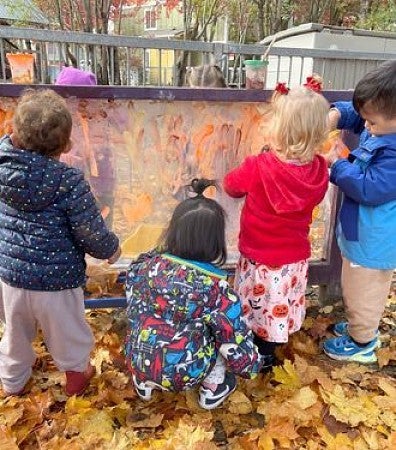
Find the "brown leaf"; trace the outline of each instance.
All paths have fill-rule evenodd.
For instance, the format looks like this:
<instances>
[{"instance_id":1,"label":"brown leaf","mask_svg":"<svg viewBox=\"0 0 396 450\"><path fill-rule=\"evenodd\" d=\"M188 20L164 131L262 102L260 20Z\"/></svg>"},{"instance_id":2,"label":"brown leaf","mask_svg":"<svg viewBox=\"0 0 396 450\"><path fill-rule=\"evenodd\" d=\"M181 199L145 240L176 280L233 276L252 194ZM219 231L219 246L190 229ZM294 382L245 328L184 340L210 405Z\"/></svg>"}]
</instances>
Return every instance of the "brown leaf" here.
<instances>
[{"instance_id":1,"label":"brown leaf","mask_svg":"<svg viewBox=\"0 0 396 450\"><path fill-rule=\"evenodd\" d=\"M313 326L309 329L308 330L308 334L314 338L317 339L323 338L323 337L327 336L328 332L329 325L334 321L331 317L318 316L314 321Z\"/></svg>"},{"instance_id":2,"label":"brown leaf","mask_svg":"<svg viewBox=\"0 0 396 450\"><path fill-rule=\"evenodd\" d=\"M126 418L126 422L127 426L134 428L155 428L159 427L162 423L165 414L155 414L147 415L139 413L129 413Z\"/></svg>"}]
</instances>

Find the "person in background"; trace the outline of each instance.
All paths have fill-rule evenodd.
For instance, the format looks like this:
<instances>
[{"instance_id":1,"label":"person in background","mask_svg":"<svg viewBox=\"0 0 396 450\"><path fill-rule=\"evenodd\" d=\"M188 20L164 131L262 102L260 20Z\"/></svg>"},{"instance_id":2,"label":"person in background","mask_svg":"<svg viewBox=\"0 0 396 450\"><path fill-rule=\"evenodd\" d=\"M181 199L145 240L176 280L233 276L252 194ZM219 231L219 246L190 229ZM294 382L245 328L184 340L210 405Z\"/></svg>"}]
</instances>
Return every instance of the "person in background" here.
<instances>
[{"instance_id":1,"label":"person in background","mask_svg":"<svg viewBox=\"0 0 396 450\"><path fill-rule=\"evenodd\" d=\"M254 341L266 361L265 368L275 362L274 352L277 344L288 342L289 335L299 330L305 317L305 293L307 281L308 260L310 252L309 230L314 207L322 201L327 190L329 177L326 161L318 154L327 134L327 116L329 105L320 92L316 81L311 77L306 85L289 90L284 83L279 83L272 98L272 121L269 126L272 133L271 142L264 152L256 156L250 156L239 166L226 175L223 182L225 191L232 197L245 199L240 220L239 249L241 254L235 274L235 288L243 304L244 319L254 334Z\"/></svg>"},{"instance_id":2,"label":"person in background","mask_svg":"<svg viewBox=\"0 0 396 450\"><path fill-rule=\"evenodd\" d=\"M224 76L220 68L216 65L200 65L202 66L187 67L186 72L186 85L192 87L223 88L227 87L226 80L225 82Z\"/></svg>"},{"instance_id":3,"label":"person in background","mask_svg":"<svg viewBox=\"0 0 396 450\"><path fill-rule=\"evenodd\" d=\"M89 361L94 338L85 318L84 301L82 286L85 282L85 254L114 263L120 255L119 240L104 224L89 186L80 170L68 166L60 160L60 156L71 149L72 118L64 100L52 90L27 91L20 99L13 116L13 133L0 139L0 319L6 324L0 344L0 376L4 395L21 395L25 392L35 358L32 344L37 332L37 325L41 328L45 342L59 370L66 372L66 395L79 395L84 392L95 372Z\"/></svg>"},{"instance_id":4,"label":"person in background","mask_svg":"<svg viewBox=\"0 0 396 450\"><path fill-rule=\"evenodd\" d=\"M89 71L84 71L80 69L69 66L63 67L57 77L55 84L58 85L97 85L97 80L95 74Z\"/></svg>"},{"instance_id":5,"label":"person in background","mask_svg":"<svg viewBox=\"0 0 396 450\"><path fill-rule=\"evenodd\" d=\"M253 343L253 336L241 319L241 302L226 280L226 273L218 267L226 261L225 232L225 212L217 202L204 196L204 190L215 183L205 179L194 179L191 184L195 196L182 201L176 208L164 236L162 252L154 251L142 255L128 268L126 285L128 328L125 347L126 363L132 375L133 383L138 394L143 400L151 400L153 390L183 391L199 386L199 403L202 408L212 409L220 405L236 388L236 374L249 378L255 377L262 365L260 357Z\"/></svg>"},{"instance_id":6,"label":"person in background","mask_svg":"<svg viewBox=\"0 0 396 450\"><path fill-rule=\"evenodd\" d=\"M333 327L333 332L337 337L326 340L323 346L325 353L333 359L366 363L372 363L377 360L375 349L380 345L378 329L390 289L393 271L396 266L396 60L385 63L366 74L358 83L354 91L352 102L337 102L332 105L329 114L331 128L347 129L359 134L360 140L358 147L352 151L348 159L340 158L340 152L337 146L326 156L331 170L330 180L344 193L336 231L338 243L343 258L341 283L347 321L336 323Z\"/></svg>"}]
</instances>

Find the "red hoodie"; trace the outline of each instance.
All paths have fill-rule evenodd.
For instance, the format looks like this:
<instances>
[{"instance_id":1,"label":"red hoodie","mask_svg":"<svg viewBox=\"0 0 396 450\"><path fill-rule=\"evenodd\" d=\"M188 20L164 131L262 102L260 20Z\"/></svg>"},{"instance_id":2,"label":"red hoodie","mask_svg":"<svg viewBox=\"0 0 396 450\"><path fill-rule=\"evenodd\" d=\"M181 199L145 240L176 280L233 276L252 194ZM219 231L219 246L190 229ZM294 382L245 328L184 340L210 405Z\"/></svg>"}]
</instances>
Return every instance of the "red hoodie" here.
<instances>
[{"instance_id":1,"label":"red hoodie","mask_svg":"<svg viewBox=\"0 0 396 450\"><path fill-rule=\"evenodd\" d=\"M223 182L225 191L232 197L246 197L240 220L239 249L242 255L259 263L274 266L279 266L307 259L310 255L310 243L308 237L313 208L322 201L327 189L329 178L326 161L320 156L316 156L311 163L301 165L280 161L272 151L249 157L237 168L226 175Z\"/></svg>"}]
</instances>

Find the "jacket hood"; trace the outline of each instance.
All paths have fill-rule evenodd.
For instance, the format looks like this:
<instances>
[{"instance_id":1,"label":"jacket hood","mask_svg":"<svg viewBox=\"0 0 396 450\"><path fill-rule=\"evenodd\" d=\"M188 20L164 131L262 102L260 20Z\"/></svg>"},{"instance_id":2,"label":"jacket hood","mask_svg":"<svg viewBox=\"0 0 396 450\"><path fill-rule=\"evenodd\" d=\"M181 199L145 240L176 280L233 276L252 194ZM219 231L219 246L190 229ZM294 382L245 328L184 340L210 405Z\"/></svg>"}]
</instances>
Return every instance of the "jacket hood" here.
<instances>
[{"instance_id":1,"label":"jacket hood","mask_svg":"<svg viewBox=\"0 0 396 450\"><path fill-rule=\"evenodd\" d=\"M0 140L0 201L16 209L26 211L39 211L44 209L50 204L54 202L54 199L58 192L60 183L65 166L63 163L45 156L16 148L13 145L10 137L7 135Z\"/></svg>"},{"instance_id":2,"label":"jacket hood","mask_svg":"<svg viewBox=\"0 0 396 450\"><path fill-rule=\"evenodd\" d=\"M277 213L290 213L304 210L317 204L321 201L327 188L329 179L327 165L324 159L320 156L315 156L314 160L310 163L300 165L291 163L286 163L278 159L274 153L270 151L259 156L258 161L258 167L260 176L269 201L271 205Z\"/></svg>"}]
</instances>

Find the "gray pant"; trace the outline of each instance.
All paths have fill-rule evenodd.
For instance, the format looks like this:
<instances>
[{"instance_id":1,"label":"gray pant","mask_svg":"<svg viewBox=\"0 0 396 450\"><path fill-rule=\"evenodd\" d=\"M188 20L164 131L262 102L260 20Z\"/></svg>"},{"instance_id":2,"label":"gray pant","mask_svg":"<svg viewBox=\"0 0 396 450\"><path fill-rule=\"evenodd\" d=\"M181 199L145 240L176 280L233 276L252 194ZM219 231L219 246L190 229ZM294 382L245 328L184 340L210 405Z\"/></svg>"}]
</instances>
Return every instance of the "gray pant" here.
<instances>
[{"instance_id":1,"label":"gray pant","mask_svg":"<svg viewBox=\"0 0 396 450\"><path fill-rule=\"evenodd\" d=\"M17 392L23 388L31 376L33 366L36 357L31 344L36 336L38 326L42 330L45 343L59 371L85 371L89 362L89 357L94 343L92 331L86 321L85 316L83 290L79 288L48 292L28 290L12 287L0 280L0 319L5 325L4 332L0 344L0 377L4 390L10 393Z\"/></svg>"}]
</instances>

